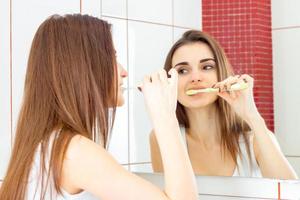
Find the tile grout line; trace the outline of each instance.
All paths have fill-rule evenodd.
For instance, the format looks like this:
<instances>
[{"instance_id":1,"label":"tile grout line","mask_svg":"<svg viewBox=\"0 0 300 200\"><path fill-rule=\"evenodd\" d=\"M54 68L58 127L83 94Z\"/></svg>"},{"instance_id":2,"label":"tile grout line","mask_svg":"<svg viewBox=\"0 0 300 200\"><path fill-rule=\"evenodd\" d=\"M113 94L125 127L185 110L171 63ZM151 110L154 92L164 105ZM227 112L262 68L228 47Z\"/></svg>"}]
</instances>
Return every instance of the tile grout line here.
<instances>
[{"instance_id":1,"label":"tile grout line","mask_svg":"<svg viewBox=\"0 0 300 200\"><path fill-rule=\"evenodd\" d=\"M10 0L10 4L9 9L10 9L9 14L9 58L10 76L10 126L11 144L11 151L13 147L13 110L12 101L13 103L12 86L13 82L12 79L13 78L12 71L12 0Z\"/></svg>"},{"instance_id":2,"label":"tile grout line","mask_svg":"<svg viewBox=\"0 0 300 200\"><path fill-rule=\"evenodd\" d=\"M128 119L127 126L128 145L127 154L128 171L131 171L130 160L130 129L131 131L130 122L131 124L130 116L130 112L131 106L129 102L130 98L130 91L128 91L127 101L128 105L127 118ZM129 76L131 69L130 71L129 60L129 41L128 43L129 38L128 21L128 0L126 0L126 49L127 53L126 56L127 72ZM128 76L127 80L127 84L129 87L130 82Z\"/></svg>"},{"instance_id":3,"label":"tile grout line","mask_svg":"<svg viewBox=\"0 0 300 200\"><path fill-rule=\"evenodd\" d=\"M82 0L80 0L80 14L82 14Z\"/></svg>"},{"instance_id":4,"label":"tile grout line","mask_svg":"<svg viewBox=\"0 0 300 200\"><path fill-rule=\"evenodd\" d=\"M174 26L176 28L189 29L193 29L195 28L189 27L179 26L171 24L167 24L155 22L147 21L143 20L133 19L127 17L127 18L120 17L108 15L103 15L101 16L106 17L116 19L126 20L136 22L151 24L156 25L166 26L170 27Z\"/></svg>"}]
</instances>

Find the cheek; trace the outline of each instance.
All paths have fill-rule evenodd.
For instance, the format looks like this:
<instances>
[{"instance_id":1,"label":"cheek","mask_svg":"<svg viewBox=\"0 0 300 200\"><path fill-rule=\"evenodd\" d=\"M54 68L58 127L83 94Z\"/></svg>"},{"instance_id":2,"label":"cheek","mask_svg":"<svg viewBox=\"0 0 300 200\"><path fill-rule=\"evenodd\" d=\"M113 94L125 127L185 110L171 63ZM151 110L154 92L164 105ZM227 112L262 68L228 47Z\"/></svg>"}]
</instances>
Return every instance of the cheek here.
<instances>
[{"instance_id":1,"label":"cheek","mask_svg":"<svg viewBox=\"0 0 300 200\"><path fill-rule=\"evenodd\" d=\"M180 103L184 102L187 97L185 93L186 91L186 86L188 85L188 81L187 79L183 77L179 77L178 80L178 87L177 92L178 98L177 98Z\"/></svg>"},{"instance_id":2,"label":"cheek","mask_svg":"<svg viewBox=\"0 0 300 200\"><path fill-rule=\"evenodd\" d=\"M217 75L213 73L211 75L210 73L207 77L206 75L205 79L202 81L205 82L208 87L210 87L214 84L218 82L219 82L218 79Z\"/></svg>"},{"instance_id":3,"label":"cheek","mask_svg":"<svg viewBox=\"0 0 300 200\"><path fill-rule=\"evenodd\" d=\"M177 89L178 91L178 95L180 95L184 93L185 91L186 86L187 84L187 80L183 79L185 78L179 77L178 80L178 89Z\"/></svg>"},{"instance_id":4,"label":"cheek","mask_svg":"<svg viewBox=\"0 0 300 200\"><path fill-rule=\"evenodd\" d=\"M219 82L217 73L216 70L212 77L212 81L216 83L217 82Z\"/></svg>"}]
</instances>

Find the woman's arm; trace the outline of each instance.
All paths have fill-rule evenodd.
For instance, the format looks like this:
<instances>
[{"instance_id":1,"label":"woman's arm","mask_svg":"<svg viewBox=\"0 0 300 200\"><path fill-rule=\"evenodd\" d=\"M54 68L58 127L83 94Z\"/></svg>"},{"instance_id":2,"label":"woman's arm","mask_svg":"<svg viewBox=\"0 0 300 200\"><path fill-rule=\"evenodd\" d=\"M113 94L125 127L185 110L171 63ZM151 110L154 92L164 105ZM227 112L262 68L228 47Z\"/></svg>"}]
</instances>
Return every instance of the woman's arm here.
<instances>
[{"instance_id":1,"label":"woman's arm","mask_svg":"<svg viewBox=\"0 0 300 200\"><path fill-rule=\"evenodd\" d=\"M78 135L73 137L68 148L66 158L64 162L63 173L63 180L68 180L69 183L72 183L72 187L85 190L102 199L115 200L123 199L134 200L138 200L142 199L147 200L171 200L177 200L196 199L197 194L194 187L188 178L180 179L181 175L180 171L186 171L183 169L186 165L174 164L178 161L177 156L181 157L180 155L180 151L174 151L174 154L169 155L166 165L174 168L165 178L165 192L149 182L129 172L116 162L114 159L105 149L86 138ZM193 174L190 174L191 178L195 178ZM180 161L184 164L184 159Z\"/></svg>"},{"instance_id":2,"label":"woman's arm","mask_svg":"<svg viewBox=\"0 0 300 200\"><path fill-rule=\"evenodd\" d=\"M257 116L249 120L248 124L249 124L254 134L254 140L253 138L255 156L261 170L263 177L283 179L297 179L297 175L283 154L278 143L276 138L272 132L266 126L265 122L261 116Z\"/></svg>"},{"instance_id":3,"label":"woman's arm","mask_svg":"<svg viewBox=\"0 0 300 200\"><path fill-rule=\"evenodd\" d=\"M221 91L218 95L225 99L231 106L234 110L241 118L247 122L251 129L254 134L254 149L257 161L264 177L284 179L296 179L297 175L281 151L278 143L272 132L268 130L264 121L257 109L256 105L254 101L253 92L254 79L245 73L244 75L238 76L232 76L223 81L216 84L215 87L221 88ZM239 83L243 83L247 82L248 88L241 91L232 91L230 92L222 91L223 88L230 88L232 84Z\"/></svg>"},{"instance_id":4,"label":"woman's arm","mask_svg":"<svg viewBox=\"0 0 300 200\"><path fill-rule=\"evenodd\" d=\"M163 167L162 162L161 155L155 134L153 130L152 130L150 134L149 141L150 139L150 146L151 156L151 160L153 171L159 173L163 173Z\"/></svg>"},{"instance_id":5,"label":"woman's arm","mask_svg":"<svg viewBox=\"0 0 300 200\"><path fill-rule=\"evenodd\" d=\"M115 200L124 199L150 199L148 200L159 199L166 200L171 199L161 190L150 183L135 175L129 172L116 162L114 158L103 148L99 145L88 139L78 135L73 137L69 145L63 167L63 183L65 182L72 183L71 188L81 189L89 192L101 199Z\"/></svg>"}]
</instances>

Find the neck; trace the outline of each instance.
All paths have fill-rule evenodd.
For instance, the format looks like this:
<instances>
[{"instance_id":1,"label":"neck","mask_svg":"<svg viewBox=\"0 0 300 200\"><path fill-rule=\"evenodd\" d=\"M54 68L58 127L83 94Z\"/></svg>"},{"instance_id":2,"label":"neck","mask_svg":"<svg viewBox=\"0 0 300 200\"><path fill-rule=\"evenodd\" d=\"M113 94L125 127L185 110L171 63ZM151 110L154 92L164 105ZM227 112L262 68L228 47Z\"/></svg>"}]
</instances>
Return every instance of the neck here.
<instances>
[{"instance_id":1,"label":"neck","mask_svg":"<svg viewBox=\"0 0 300 200\"><path fill-rule=\"evenodd\" d=\"M188 135L192 138L190 139L196 140L205 144L211 144L220 143L220 137L219 133L218 124L217 109L215 104L211 104L211 105L201 108L193 109L186 108L186 113L190 123L190 127L187 130Z\"/></svg>"}]
</instances>

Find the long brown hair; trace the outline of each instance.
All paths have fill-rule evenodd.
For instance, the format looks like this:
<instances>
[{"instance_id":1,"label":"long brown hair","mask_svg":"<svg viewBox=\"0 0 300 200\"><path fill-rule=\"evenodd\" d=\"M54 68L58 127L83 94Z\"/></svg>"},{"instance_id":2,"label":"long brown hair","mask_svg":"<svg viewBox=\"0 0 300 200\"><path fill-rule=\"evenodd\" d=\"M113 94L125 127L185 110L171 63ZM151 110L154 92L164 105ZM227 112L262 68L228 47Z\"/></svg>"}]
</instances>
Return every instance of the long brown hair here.
<instances>
[{"instance_id":1,"label":"long brown hair","mask_svg":"<svg viewBox=\"0 0 300 200\"><path fill-rule=\"evenodd\" d=\"M250 152L249 141L247 133L250 131L250 127L242 120L238 117L227 102L222 98L218 97L216 102L218 119L215 119L220 122L220 129L222 149L223 151L227 149L237 165L237 155L241 153L240 150L239 144L240 134L245 139L247 150L248 157L251 159ZM172 46L167 56L164 67L165 70L168 71L172 68L172 59L174 54L176 50L182 46L193 43L201 42L207 44L213 53L217 68L217 75L218 81L223 80L232 75L234 75L234 72L223 50L216 40L214 39L208 34L201 31L189 30L183 34L181 38ZM183 105L177 102L176 114L180 125L186 127L184 128L189 128L190 126L189 120Z\"/></svg>"},{"instance_id":2,"label":"long brown hair","mask_svg":"<svg viewBox=\"0 0 300 200\"><path fill-rule=\"evenodd\" d=\"M113 125L117 100L117 66L111 34L110 25L106 22L97 18L86 15L75 14L63 16L55 15L50 17L41 24L34 37L31 48L27 68L23 101L18 121L12 154L6 175L0 193L0 200L25 200L28 180L36 151L40 146L41 165L42 179L48 182L53 181L56 191L61 194L60 184L61 180L62 163L69 143L74 135L79 134L95 141L98 137L105 148L110 128ZM49 161L49 166L46 166L46 156L50 143L50 136L56 133L55 139L52 145ZM46 185L42 185L42 192L41 199L45 198ZM109 107L113 109L110 116ZM49 178L51 172L53 179Z\"/></svg>"}]
</instances>

